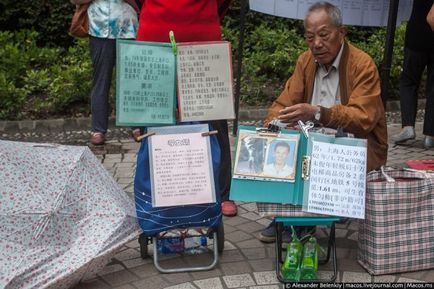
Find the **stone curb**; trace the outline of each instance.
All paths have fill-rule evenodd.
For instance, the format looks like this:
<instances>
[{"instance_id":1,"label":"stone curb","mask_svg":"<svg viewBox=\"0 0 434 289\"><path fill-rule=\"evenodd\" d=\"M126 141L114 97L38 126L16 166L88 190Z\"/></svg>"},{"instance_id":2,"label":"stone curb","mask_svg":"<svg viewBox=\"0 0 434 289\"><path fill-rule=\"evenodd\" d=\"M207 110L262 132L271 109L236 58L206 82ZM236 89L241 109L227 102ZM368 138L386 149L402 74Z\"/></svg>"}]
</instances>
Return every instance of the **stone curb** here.
<instances>
[{"instance_id":1,"label":"stone curb","mask_svg":"<svg viewBox=\"0 0 434 289\"><path fill-rule=\"evenodd\" d=\"M6 121L0 121L0 133L13 134L18 132L23 133L32 132L50 134L64 131L91 130L91 124L90 117L81 117L79 118L52 119L34 120ZM241 121L256 120L263 120L267 114L268 108L249 108L247 109L241 109L239 113ZM116 128L116 120L114 116L109 118L109 129Z\"/></svg>"},{"instance_id":2,"label":"stone curb","mask_svg":"<svg viewBox=\"0 0 434 289\"><path fill-rule=\"evenodd\" d=\"M9 121L0 121L0 133L13 134L19 132L24 133L29 132L33 132L49 134L65 131L91 130L90 117L80 117L78 118L55 119L33 120ZM242 107L239 112L239 121L256 121L265 119L268 109L269 108L253 107ZM400 111L399 101L388 101L386 107L386 111L391 112ZM115 117L109 117L109 128L115 128ZM425 105L425 99L420 99L418 102L418 106L423 109Z\"/></svg>"}]
</instances>

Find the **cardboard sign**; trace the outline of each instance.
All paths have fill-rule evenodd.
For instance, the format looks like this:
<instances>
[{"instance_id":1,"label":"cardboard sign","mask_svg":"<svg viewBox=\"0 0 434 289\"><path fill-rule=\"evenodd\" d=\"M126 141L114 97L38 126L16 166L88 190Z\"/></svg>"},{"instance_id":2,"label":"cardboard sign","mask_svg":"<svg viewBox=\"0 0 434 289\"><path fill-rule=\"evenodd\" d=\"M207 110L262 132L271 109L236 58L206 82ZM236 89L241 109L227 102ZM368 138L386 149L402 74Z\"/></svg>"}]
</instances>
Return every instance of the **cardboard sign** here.
<instances>
[{"instance_id":1,"label":"cardboard sign","mask_svg":"<svg viewBox=\"0 0 434 289\"><path fill-rule=\"evenodd\" d=\"M175 115L175 101L176 97L175 74L175 56L170 45L162 43L155 43L125 40L117 40L116 97L117 110L116 113L116 125L121 126L139 126L162 125L174 124L176 122Z\"/></svg>"},{"instance_id":2,"label":"cardboard sign","mask_svg":"<svg viewBox=\"0 0 434 289\"><path fill-rule=\"evenodd\" d=\"M198 125L157 128L147 130L157 133L150 137L149 147L152 195L152 203L153 207L161 207L187 205L211 203L216 201L209 140L208 136L202 136L202 132L197 132L198 128L204 132L208 130L208 125Z\"/></svg>"},{"instance_id":3,"label":"cardboard sign","mask_svg":"<svg viewBox=\"0 0 434 289\"><path fill-rule=\"evenodd\" d=\"M305 186L305 192L303 204L303 211L321 214L353 218L364 219L365 207L366 173L367 151L366 140L355 139L347 138L349 143L335 143L339 141L345 141L345 138L340 139L329 136L327 141L322 135L322 139L315 139L315 134L310 134L310 138L309 142L310 148L310 171L309 178Z\"/></svg>"},{"instance_id":4,"label":"cardboard sign","mask_svg":"<svg viewBox=\"0 0 434 289\"><path fill-rule=\"evenodd\" d=\"M177 63L178 99L181 122L192 121L202 121L224 119L231 119L235 118L232 78L231 53L230 42L217 42L204 44L192 43L178 44Z\"/></svg>"}]
</instances>

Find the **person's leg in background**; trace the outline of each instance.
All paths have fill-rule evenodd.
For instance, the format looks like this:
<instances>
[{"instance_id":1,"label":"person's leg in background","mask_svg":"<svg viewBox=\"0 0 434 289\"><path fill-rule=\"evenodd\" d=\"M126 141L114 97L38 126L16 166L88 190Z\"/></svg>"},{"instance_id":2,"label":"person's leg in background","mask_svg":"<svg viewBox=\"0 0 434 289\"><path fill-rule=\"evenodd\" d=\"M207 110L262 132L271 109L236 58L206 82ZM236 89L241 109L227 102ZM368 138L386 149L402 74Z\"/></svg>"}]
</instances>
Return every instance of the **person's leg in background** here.
<instances>
[{"instance_id":1,"label":"person's leg in background","mask_svg":"<svg viewBox=\"0 0 434 289\"><path fill-rule=\"evenodd\" d=\"M418 93L421 77L427 63L427 57L425 52L416 52L405 47L403 69L401 76L399 89L402 124L402 129L399 134L393 136L392 138L395 143L401 143L415 138L415 129L414 129L417 111Z\"/></svg>"},{"instance_id":2,"label":"person's leg in background","mask_svg":"<svg viewBox=\"0 0 434 289\"><path fill-rule=\"evenodd\" d=\"M90 36L90 54L92 62L93 74L91 97L92 130L91 143L95 145L102 145L105 141L105 136L108 127L109 107L109 92L116 59L116 43L114 39L99 38Z\"/></svg>"},{"instance_id":3,"label":"person's leg in background","mask_svg":"<svg viewBox=\"0 0 434 289\"><path fill-rule=\"evenodd\" d=\"M423 131L424 136L425 134L424 146L427 150L434 147L434 50L428 53L427 77L426 88L426 98L425 113Z\"/></svg>"},{"instance_id":4,"label":"person's leg in background","mask_svg":"<svg viewBox=\"0 0 434 289\"><path fill-rule=\"evenodd\" d=\"M227 120L217 120L215 121L211 121L213 128L218 131L217 136L221 151L220 178L219 177L220 192L222 200L222 214L226 216L235 216L237 213L237 208L234 202L229 200L229 194L232 174L231 155L230 144L228 134L228 125Z\"/></svg>"}]
</instances>

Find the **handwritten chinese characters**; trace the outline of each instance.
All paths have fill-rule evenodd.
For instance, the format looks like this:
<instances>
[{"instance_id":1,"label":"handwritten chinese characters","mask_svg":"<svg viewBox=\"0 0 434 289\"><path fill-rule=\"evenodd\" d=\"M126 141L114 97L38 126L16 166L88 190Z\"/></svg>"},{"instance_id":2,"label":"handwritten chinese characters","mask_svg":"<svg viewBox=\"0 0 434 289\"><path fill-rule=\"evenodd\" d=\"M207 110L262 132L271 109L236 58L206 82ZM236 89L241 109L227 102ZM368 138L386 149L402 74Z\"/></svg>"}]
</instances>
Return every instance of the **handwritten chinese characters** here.
<instances>
[{"instance_id":1,"label":"handwritten chinese characters","mask_svg":"<svg viewBox=\"0 0 434 289\"><path fill-rule=\"evenodd\" d=\"M366 147L352 146L319 142L313 140L310 169L309 189L307 203L307 212L363 219L365 210L366 159Z\"/></svg>"},{"instance_id":2,"label":"handwritten chinese characters","mask_svg":"<svg viewBox=\"0 0 434 289\"><path fill-rule=\"evenodd\" d=\"M216 43L198 44L181 44L178 46L177 65L178 89L180 112L181 121L198 121L222 119L230 119L234 118L233 93L232 80L231 53L230 44L227 42L214 42Z\"/></svg>"},{"instance_id":3,"label":"handwritten chinese characters","mask_svg":"<svg viewBox=\"0 0 434 289\"><path fill-rule=\"evenodd\" d=\"M147 44L145 42L125 41L119 41L118 46L117 92L117 125L124 125L174 124L175 120L174 112L175 108L175 57L170 47Z\"/></svg>"},{"instance_id":4,"label":"handwritten chinese characters","mask_svg":"<svg viewBox=\"0 0 434 289\"><path fill-rule=\"evenodd\" d=\"M184 134L155 135L151 137L152 144L151 159L153 195L153 207L160 207L198 204L215 202L212 177L210 167L210 161L208 151L207 137L203 137L200 133L186 133Z\"/></svg>"}]
</instances>

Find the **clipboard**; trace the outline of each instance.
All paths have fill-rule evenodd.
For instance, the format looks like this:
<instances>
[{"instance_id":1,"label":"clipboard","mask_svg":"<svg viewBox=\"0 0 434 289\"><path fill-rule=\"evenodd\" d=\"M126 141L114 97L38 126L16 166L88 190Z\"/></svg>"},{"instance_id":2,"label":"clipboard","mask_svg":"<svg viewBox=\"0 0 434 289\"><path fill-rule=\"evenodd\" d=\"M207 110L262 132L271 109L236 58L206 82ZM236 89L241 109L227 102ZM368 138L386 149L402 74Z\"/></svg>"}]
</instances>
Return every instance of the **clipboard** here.
<instances>
[{"instance_id":1,"label":"clipboard","mask_svg":"<svg viewBox=\"0 0 434 289\"><path fill-rule=\"evenodd\" d=\"M266 181L246 179L232 178L230 194L230 199L238 201L272 203L298 205L303 205L303 211L312 213L364 219L364 209L366 174L367 140L349 137L347 135L325 134L318 132L307 131L312 125L308 129L296 130L288 130L284 129L274 132L276 136L280 133L285 134L299 134L300 138L297 155L295 182L291 183L278 182L271 180ZM239 130L257 130L253 126L240 126ZM345 196L341 199L334 200L338 196ZM358 173L354 179L355 168ZM340 154L346 154L342 160ZM335 203L342 207L334 207ZM352 201L355 207L350 206Z\"/></svg>"},{"instance_id":2,"label":"clipboard","mask_svg":"<svg viewBox=\"0 0 434 289\"><path fill-rule=\"evenodd\" d=\"M305 153L306 155L307 143L307 139L300 131L292 130L281 130L281 133L286 134L292 134L300 136L297 154L297 159L295 181L293 182L265 181L246 179L232 178L231 184L230 195L231 200L250 202L264 202L277 203L302 204L303 200L303 183L300 172L302 168L302 162L299 161ZM256 131L256 127L250 126L239 126L239 131L242 130ZM277 138L278 133L275 134Z\"/></svg>"}]
</instances>

